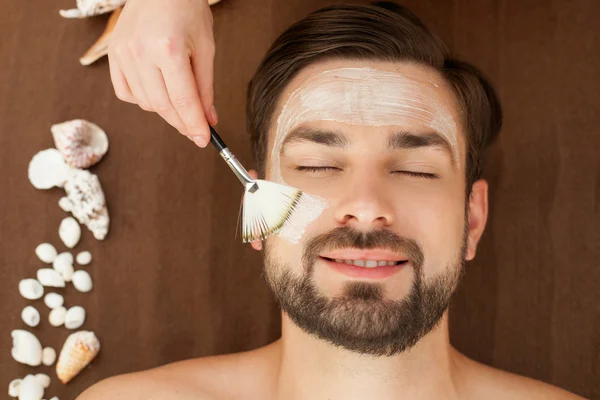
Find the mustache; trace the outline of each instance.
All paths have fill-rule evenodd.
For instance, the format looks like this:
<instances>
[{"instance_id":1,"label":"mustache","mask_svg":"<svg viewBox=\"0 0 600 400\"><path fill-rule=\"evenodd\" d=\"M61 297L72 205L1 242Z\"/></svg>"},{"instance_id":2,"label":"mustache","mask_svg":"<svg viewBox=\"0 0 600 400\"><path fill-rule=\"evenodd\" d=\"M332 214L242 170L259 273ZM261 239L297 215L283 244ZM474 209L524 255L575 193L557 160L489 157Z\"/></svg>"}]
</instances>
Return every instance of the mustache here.
<instances>
[{"instance_id":1,"label":"mustache","mask_svg":"<svg viewBox=\"0 0 600 400\"><path fill-rule=\"evenodd\" d=\"M322 251L331 251L344 248L353 248L363 250L378 249L391 251L405 255L411 263L416 266L421 266L424 261L424 257L422 247L413 239L402 237L391 231L387 230L376 230L365 232L356 230L349 227L338 227L327 233L319 235L309 240L305 246L302 257L305 265L311 265Z\"/></svg>"}]
</instances>

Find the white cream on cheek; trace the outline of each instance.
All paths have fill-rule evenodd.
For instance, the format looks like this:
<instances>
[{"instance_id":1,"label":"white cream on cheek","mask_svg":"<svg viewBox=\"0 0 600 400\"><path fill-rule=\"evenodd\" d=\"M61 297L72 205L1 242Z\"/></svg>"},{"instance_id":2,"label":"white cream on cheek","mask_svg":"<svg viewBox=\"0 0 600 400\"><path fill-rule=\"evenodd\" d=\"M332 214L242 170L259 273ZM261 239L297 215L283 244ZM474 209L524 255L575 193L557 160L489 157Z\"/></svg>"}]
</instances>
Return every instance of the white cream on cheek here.
<instances>
[{"instance_id":1,"label":"white cream on cheek","mask_svg":"<svg viewBox=\"0 0 600 400\"><path fill-rule=\"evenodd\" d=\"M275 138L271 156L271 179L286 185L281 173L280 158L282 144L287 136L296 126L309 121L335 121L355 125L411 127L415 126L431 128L444 136L452 148L457 165L460 161L457 140L457 125L449 110L444 106L439 94L439 85L429 81L424 82L400 73L368 68L340 68L322 72L311 77L302 83L301 87L290 94L277 120ZM298 242L307 226L319 216L326 207L326 201L312 196L313 210L303 210L302 219L293 218L294 223L284 225L278 236L294 243Z\"/></svg>"}]
</instances>

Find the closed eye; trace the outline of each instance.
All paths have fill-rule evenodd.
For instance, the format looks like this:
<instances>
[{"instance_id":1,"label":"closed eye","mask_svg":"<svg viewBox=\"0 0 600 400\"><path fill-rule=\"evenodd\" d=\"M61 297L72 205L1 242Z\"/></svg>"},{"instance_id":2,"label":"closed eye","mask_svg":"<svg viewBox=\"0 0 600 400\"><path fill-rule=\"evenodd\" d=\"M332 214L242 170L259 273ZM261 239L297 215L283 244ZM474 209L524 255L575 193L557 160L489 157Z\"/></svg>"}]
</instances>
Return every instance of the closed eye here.
<instances>
[{"instance_id":1,"label":"closed eye","mask_svg":"<svg viewBox=\"0 0 600 400\"><path fill-rule=\"evenodd\" d=\"M404 174L410 176L419 178L434 179L438 179L439 177L438 175L431 173L418 172L410 171L394 171L391 173L400 174Z\"/></svg>"},{"instance_id":2,"label":"closed eye","mask_svg":"<svg viewBox=\"0 0 600 400\"><path fill-rule=\"evenodd\" d=\"M341 169L336 167L326 166L319 167L313 166L298 166L295 168L297 171L316 172L331 171L336 170L340 171Z\"/></svg>"},{"instance_id":3,"label":"closed eye","mask_svg":"<svg viewBox=\"0 0 600 400\"><path fill-rule=\"evenodd\" d=\"M341 168L329 166L298 166L294 169L298 170L296 171L314 172L337 171L341 171ZM420 172L410 171L405 171L399 170L401 171L392 171L392 173L397 174L402 174L407 175L413 177L429 179L438 179L439 177L438 175L431 173Z\"/></svg>"}]
</instances>

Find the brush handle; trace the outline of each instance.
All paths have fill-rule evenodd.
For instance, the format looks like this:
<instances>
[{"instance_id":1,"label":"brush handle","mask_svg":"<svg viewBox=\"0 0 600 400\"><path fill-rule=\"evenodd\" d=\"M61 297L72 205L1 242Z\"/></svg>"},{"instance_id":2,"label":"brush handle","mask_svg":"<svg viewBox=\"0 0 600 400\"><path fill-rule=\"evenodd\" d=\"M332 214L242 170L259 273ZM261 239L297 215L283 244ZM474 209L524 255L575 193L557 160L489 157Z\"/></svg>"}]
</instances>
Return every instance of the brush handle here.
<instances>
[{"instance_id":1,"label":"brush handle","mask_svg":"<svg viewBox=\"0 0 600 400\"><path fill-rule=\"evenodd\" d=\"M240 181L245 187L250 184L252 185L252 191L256 191L255 184L255 180L249 175L247 171L228 148L224 142L212 126L210 126L211 136L211 143L216 147L219 152L219 155L224 159Z\"/></svg>"}]
</instances>

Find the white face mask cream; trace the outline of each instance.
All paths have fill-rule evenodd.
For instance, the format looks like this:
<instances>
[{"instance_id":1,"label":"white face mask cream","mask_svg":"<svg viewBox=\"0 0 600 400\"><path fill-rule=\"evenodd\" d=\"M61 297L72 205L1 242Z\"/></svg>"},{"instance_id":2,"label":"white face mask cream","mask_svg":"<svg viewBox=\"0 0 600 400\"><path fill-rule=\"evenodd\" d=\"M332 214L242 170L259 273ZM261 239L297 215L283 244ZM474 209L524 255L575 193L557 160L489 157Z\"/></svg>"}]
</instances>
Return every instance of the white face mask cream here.
<instances>
[{"instance_id":1,"label":"white face mask cream","mask_svg":"<svg viewBox=\"0 0 600 400\"><path fill-rule=\"evenodd\" d=\"M457 137L457 125L449 110L444 106L438 92L438 85L430 81L422 81L398 72L391 72L370 68L340 68L322 72L310 77L303 82L300 88L292 92L287 99L277 120L275 139L271 155L271 178L277 182L285 184L281 173L280 156L285 138L295 127L310 121L334 121L354 125L411 127L416 126L430 128L444 137L451 147L457 164L459 160ZM286 224L279 234L282 238L295 243L300 239L306 227L319 216L326 207L326 202L321 199L315 199L315 208L310 212L305 212L301 219L294 218L295 224Z\"/></svg>"}]
</instances>

